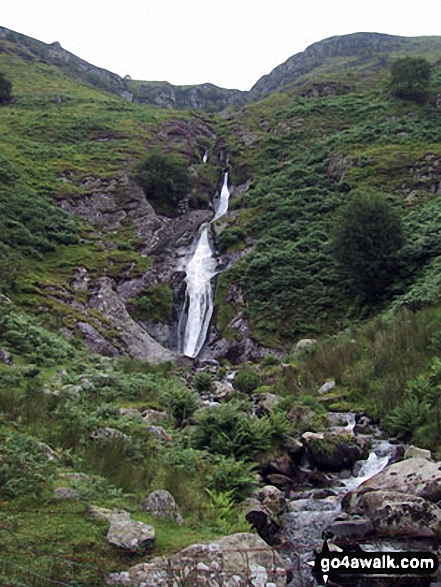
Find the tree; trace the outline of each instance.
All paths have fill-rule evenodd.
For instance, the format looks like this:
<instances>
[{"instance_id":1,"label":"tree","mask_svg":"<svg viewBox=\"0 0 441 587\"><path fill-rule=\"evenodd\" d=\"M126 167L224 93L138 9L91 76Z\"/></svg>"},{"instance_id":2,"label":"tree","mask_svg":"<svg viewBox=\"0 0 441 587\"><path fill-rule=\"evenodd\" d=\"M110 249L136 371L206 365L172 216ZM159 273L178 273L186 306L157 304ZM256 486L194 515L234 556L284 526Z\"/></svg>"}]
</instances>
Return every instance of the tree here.
<instances>
[{"instance_id":1,"label":"tree","mask_svg":"<svg viewBox=\"0 0 441 587\"><path fill-rule=\"evenodd\" d=\"M138 167L136 171L136 179L138 183L143 190L146 197L162 211L166 210L171 211L177 204L191 189L191 182L187 162L178 156L157 151L153 151Z\"/></svg>"},{"instance_id":2,"label":"tree","mask_svg":"<svg viewBox=\"0 0 441 587\"><path fill-rule=\"evenodd\" d=\"M426 59L418 57L405 57L399 59L394 62L391 68L391 72L390 89L393 96L419 102L424 102L428 96L431 73L432 73L432 66Z\"/></svg>"},{"instance_id":3,"label":"tree","mask_svg":"<svg viewBox=\"0 0 441 587\"><path fill-rule=\"evenodd\" d=\"M372 301L381 296L397 274L398 266L398 253L403 243L403 236L400 217L383 196L375 192L366 192L357 195L339 211L331 232L331 252L352 282L357 292L362 294L368 301Z\"/></svg>"},{"instance_id":4,"label":"tree","mask_svg":"<svg viewBox=\"0 0 441 587\"><path fill-rule=\"evenodd\" d=\"M12 98L12 83L6 78L4 74L0 72L0 105L6 104L10 102Z\"/></svg>"}]
</instances>

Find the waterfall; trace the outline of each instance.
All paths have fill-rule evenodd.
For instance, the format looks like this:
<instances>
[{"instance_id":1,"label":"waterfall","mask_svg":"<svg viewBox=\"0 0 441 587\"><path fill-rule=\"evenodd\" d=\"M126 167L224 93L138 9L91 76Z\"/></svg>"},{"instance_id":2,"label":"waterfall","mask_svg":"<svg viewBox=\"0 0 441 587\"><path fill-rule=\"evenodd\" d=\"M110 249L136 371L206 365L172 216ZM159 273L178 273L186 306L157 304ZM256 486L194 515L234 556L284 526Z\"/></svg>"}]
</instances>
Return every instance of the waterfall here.
<instances>
[{"instance_id":1,"label":"waterfall","mask_svg":"<svg viewBox=\"0 0 441 587\"><path fill-rule=\"evenodd\" d=\"M184 355L194 358L198 355L205 341L213 310L213 296L211 280L216 274L216 267L217 263L207 235L211 223L201 226L199 239L192 257L187 261L185 269L186 275L185 281L187 285L185 302L180 321L181 348ZM216 213L211 222L215 221L227 212L230 193L228 187L228 173L225 172L219 201ZM185 330L181 327L185 321Z\"/></svg>"}]
</instances>

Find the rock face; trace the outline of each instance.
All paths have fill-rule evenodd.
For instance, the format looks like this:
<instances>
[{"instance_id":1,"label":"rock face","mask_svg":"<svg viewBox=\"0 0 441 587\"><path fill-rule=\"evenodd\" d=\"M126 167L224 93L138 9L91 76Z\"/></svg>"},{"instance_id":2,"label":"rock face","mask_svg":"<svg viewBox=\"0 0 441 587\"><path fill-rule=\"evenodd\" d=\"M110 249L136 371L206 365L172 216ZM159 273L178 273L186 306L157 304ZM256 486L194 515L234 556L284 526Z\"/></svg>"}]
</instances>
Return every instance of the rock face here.
<instances>
[{"instance_id":1,"label":"rock face","mask_svg":"<svg viewBox=\"0 0 441 587\"><path fill-rule=\"evenodd\" d=\"M238 533L207 544L195 544L168 558L162 557L154 558L151 562L138 564L125 572L113 574L106 580L108 585L123 585L127 587L173 587L185 587L189 584L193 587L246 587L251 584L260 587L285 587L289 574L280 555L256 535L245 533Z\"/></svg>"},{"instance_id":2,"label":"rock face","mask_svg":"<svg viewBox=\"0 0 441 587\"><path fill-rule=\"evenodd\" d=\"M141 502L141 510L145 512L149 512L156 516L169 518L175 521L179 524L183 524L184 522L177 505L172 495L167 490L158 490L153 492L145 499Z\"/></svg>"},{"instance_id":3,"label":"rock face","mask_svg":"<svg viewBox=\"0 0 441 587\"><path fill-rule=\"evenodd\" d=\"M130 356L140 359L155 363L171 360L175 357L173 352L163 347L157 342L138 324L131 318L117 293L112 287L112 283L109 278L104 277L96 280L97 288L93 294L89 302L89 306L98 310L111 321L112 325L117 329L121 338L125 345Z\"/></svg>"}]
</instances>

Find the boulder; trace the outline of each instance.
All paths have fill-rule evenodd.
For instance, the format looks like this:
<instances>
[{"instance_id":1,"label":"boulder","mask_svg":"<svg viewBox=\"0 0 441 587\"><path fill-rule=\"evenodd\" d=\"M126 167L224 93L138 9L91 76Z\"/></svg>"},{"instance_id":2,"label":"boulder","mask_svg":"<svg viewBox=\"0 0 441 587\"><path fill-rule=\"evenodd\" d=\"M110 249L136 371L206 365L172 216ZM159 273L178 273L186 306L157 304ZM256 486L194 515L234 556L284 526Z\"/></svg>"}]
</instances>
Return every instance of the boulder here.
<instances>
[{"instance_id":1,"label":"boulder","mask_svg":"<svg viewBox=\"0 0 441 587\"><path fill-rule=\"evenodd\" d=\"M55 489L54 489L53 493L55 498L60 499L71 500L75 500L75 501L80 499L80 497L79 493L75 489L68 487L60 487Z\"/></svg>"},{"instance_id":2,"label":"boulder","mask_svg":"<svg viewBox=\"0 0 441 587\"><path fill-rule=\"evenodd\" d=\"M394 537L401 536L419 538L441 538L441 509L424 498L409 494L390 491L374 491L363 494L360 505L364 513L372 522L376 533L383 536Z\"/></svg>"},{"instance_id":3,"label":"boulder","mask_svg":"<svg viewBox=\"0 0 441 587\"><path fill-rule=\"evenodd\" d=\"M273 511L256 499L248 499L245 508L244 512L246 520L254 527L261 538L268 544L272 546L281 546L285 541L283 534L283 530L282 526L277 519Z\"/></svg>"},{"instance_id":4,"label":"boulder","mask_svg":"<svg viewBox=\"0 0 441 587\"><path fill-rule=\"evenodd\" d=\"M257 402L255 408L257 413L260 417L260 415L269 414L281 400L281 397L275 394L269 392L265 392L256 396L257 398Z\"/></svg>"},{"instance_id":5,"label":"boulder","mask_svg":"<svg viewBox=\"0 0 441 587\"><path fill-rule=\"evenodd\" d=\"M352 511L357 508L362 496L366 493L376 491L390 491L408 494L423 498L433 502L441 501L441 468L440 463L435 463L425 459L413 457L388 466L380 472L364 482L354 490L348 493L343 499L342 506L346 511Z\"/></svg>"},{"instance_id":6,"label":"boulder","mask_svg":"<svg viewBox=\"0 0 441 587\"><path fill-rule=\"evenodd\" d=\"M152 426L147 426L146 430L152 433L159 442L167 442L171 440L172 436L163 428L159 426Z\"/></svg>"},{"instance_id":7,"label":"boulder","mask_svg":"<svg viewBox=\"0 0 441 587\"><path fill-rule=\"evenodd\" d=\"M151 513L157 516L169 518L174 520L179 524L183 524L184 522L177 505L172 495L167 490L158 490L153 492L146 498L142 501L141 506L142 511Z\"/></svg>"},{"instance_id":8,"label":"boulder","mask_svg":"<svg viewBox=\"0 0 441 587\"><path fill-rule=\"evenodd\" d=\"M334 388L336 384L335 381L331 380L333 381L328 381L324 384L322 385L318 391L318 394L323 394L329 391Z\"/></svg>"},{"instance_id":9,"label":"boulder","mask_svg":"<svg viewBox=\"0 0 441 587\"><path fill-rule=\"evenodd\" d=\"M324 531L324 535L326 538L330 538L335 542L340 542L355 540L360 540L372 534L374 530L374 526L371 519L365 517L363 518L348 518L346 519L338 519L332 522Z\"/></svg>"},{"instance_id":10,"label":"boulder","mask_svg":"<svg viewBox=\"0 0 441 587\"><path fill-rule=\"evenodd\" d=\"M51 462L58 461L59 461L59 458L56 452L48 445L40 441L36 441L36 446L39 451L43 453L47 461Z\"/></svg>"},{"instance_id":11,"label":"boulder","mask_svg":"<svg viewBox=\"0 0 441 587\"><path fill-rule=\"evenodd\" d=\"M155 531L153 527L142 522L132 520L130 516L114 514L110 519L110 526L106 536L107 542L113 546L132 554L138 553L142 553L153 546L155 539Z\"/></svg>"},{"instance_id":12,"label":"boulder","mask_svg":"<svg viewBox=\"0 0 441 587\"><path fill-rule=\"evenodd\" d=\"M259 587L285 587L291 577L291 573L278 553L270 547L258 536L248 533L239 533L205 544L194 544L169 557L157 557L147 563L138 564L127 571L110 575L107 580L107 585L118 585L128 587L170 587L183 587L189 585L193 587L245 587L252 585Z\"/></svg>"},{"instance_id":13,"label":"boulder","mask_svg":"<svg viewBox=\"0 0 441 587\"><path fill-rule=\"evenodd\" d=\"M405 450L404 457L405 458L422 458L424 459L431 460L431 451L427 449L420 448L413 445L411 445Z\"/></svg>"},{"instance_id":14,"label":"boulder","mask_svg":"<svg viewBox=\"0 0 441 587\"><path fill-rule=\"evenodd\" d=\"M317 344L317 340L315 339L300 339L296 344L293 349L294 353L302 351L311 347L316 344Z\"/></svg>"},{"instance_id":15,"label":"boulder","mask_svg":"<svg viewBox=\"0 0 441 587\"><path fill-rule=\"evenodd\" d=\"M322 471L341 471L344 469L351 469L357 461L363 458L363 451L361 447L354 442L352 438L342 434L325 434L323 438L311 437L306 438L308 456L311 464L318 469Z\"/></svg>"},{"instance_id":16,"label":"boulder","mask_svg":"<svg viewBox=\"0 0 441 587\"><path fill-rule=\"evenodd\" d=\"M265 479L268 484L273 485L283 491L289 491L293 488L294 483L293 479L282 474L276 473L271 473L266 475Z\"/></svg>"},{"instance_id":17,"label":"boulder","mask_svg":"<svg viewBox=\"0 0 441 587\"><path fill-rule=\"evenodd\" d=\"M128 441L129 437L125 434L119 430L109 427L104 427L93 431L90 435L90 439L97 441L106 441L119 439L124 441Z\"/></svg>"},{"instance_id":18,"label":"boulder","mask_svg":"<svg viewBox=\"0 0 441 587\"><path fill-rule=\"evenodd\" d=\"M258 498L264 507L268 508L271 512L277 516L281 515L285 512L286 508L286 500L283 492L279 489L271 485L267 485L259 490L258 494Z\"/></svg>"},{"instance_id":19,"label":"boulder","mask_svg":"<svg viewBox=\"0 0 441 587\"><path fill-rule=\"evenodd\" d=\"M262 475L265 476L274 473L283 475L290 478L293 478L297 476L297 470L295 465L291 458L288 454L286 454L281 456L272 458L263 462L261 465Z\"/></svg>"}]
</instances>

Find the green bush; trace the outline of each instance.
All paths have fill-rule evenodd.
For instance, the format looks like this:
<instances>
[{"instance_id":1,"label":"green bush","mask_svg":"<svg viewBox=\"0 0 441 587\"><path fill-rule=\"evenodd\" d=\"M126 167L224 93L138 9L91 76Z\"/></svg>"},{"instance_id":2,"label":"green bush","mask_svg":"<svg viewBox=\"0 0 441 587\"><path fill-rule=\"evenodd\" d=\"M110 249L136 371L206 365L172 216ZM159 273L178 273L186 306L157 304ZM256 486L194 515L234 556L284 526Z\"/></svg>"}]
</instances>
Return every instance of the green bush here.
<instances>
[{"instance_id":1,"label":"green bush","mask_svg":"<svg viewBox=\"0 0 441 587\"><path fill-rule=\"evenodd\" d=\"M398 268L398 253L403 243L403 236L400 217L383 196L375 192L363 192L355 195L353 199L338 212L331 233L331 252L340 264L344 271L352 281L356 290L370 300L374 300L383 294L397 274Z\"/></svg>"},{"instance_id":2,"label":"green bush","mask_svg":"<svg viewBox=\"0 0 441 587\"><path fill-rule=\"evenodd\" d=\"M260 383L260 376L258 372L254 369L250 367L245 367L236 374L234 381L234 385L239 391L250 394L259 387Z\"/></svg>"},{"instance_id":3,"label":"green bush","mask_svg":"<svg viewBox=\"0 0 441 587\"><path fill-rule=\"evenodd\" d=\"M238 460L231 456L223 456L216 456L212 461L214 466L208 472L206 476L206 484L209 489L218 492L231 492L234 501L239 502L248 497L257 484L257 478L255 470L255 463L251 463Z\"/></svg>"},{"instance_id":4,"label":"green bush","mask_svg":"<svg viewBox=\"0 0 441 587\"><path fill-rule=\"evenodd\" d=\"M202 371L196 373L193 379L193 385L198 392L208 391L211 387L212 383L212 376L206 372Z\"/></svg>"},{"instance_id":5,"label":"green bush","mask_svg":"<svg viewBox=\"0 0 441 587\"><path fill-rule=\"evenodd\" d=\"M168 406L178 428L180 428L187 424L199 406L199 398L195 392L183 386L174 385L167 393Z\"/></svg>"},{"instance_id":6,"label":"green bush","mask_svg":"<svg viewBox=\"0 0 441 587\"><path fill-rule=\"evenodd\" d=\"M427 98L429 89L432 66L425 58L409 56L398 59L393 63L391 68L390 91L394 96L419 102L423 102Z\"/></svg>"},{"instance_id":7,"label":"green bush","mask_svg":"<svg viewBox=\"0 0 441 587\"><path fill-rule=\"evenodd\" d=\"M154 151L137 167L135 177L138 184L139 184L148 200L158 207L158 211L162 211L166 210L171 211L178 203L191 189L191 184L189 171L187 162L179 156L159 151Z\"/></svg>"}]
</instances>

